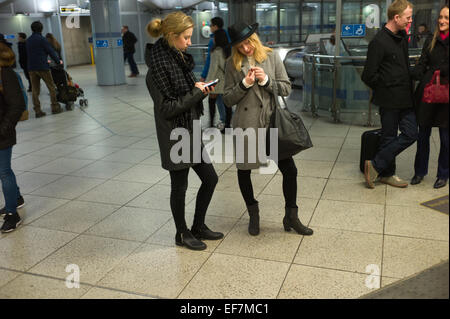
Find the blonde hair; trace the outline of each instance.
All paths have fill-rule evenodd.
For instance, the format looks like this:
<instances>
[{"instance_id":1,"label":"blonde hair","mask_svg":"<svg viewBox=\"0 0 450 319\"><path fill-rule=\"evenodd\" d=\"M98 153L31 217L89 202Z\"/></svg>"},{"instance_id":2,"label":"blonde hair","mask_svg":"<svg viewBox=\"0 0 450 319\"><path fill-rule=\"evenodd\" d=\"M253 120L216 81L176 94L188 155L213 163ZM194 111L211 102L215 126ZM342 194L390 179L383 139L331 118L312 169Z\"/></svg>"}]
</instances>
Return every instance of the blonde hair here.
<instances>
[{"instance_id":1,"label":"blonde hair","mask_svg":"<svg viewBox=\"0 0 450 319\"><path fill-rule=\"evenodd\" d=\"M413 4L406 0L395 0L388 8L387 12L388 20L393 20L395 16L396 15L402 15L402 14L408 7L413 8Z\"/></svg>"},{"instance_id":2,"label":"blonde hair","mask_svg":"<svg viewBox=\"0 0 450 319\"><path fill-rule=\"evenodd\" d=\"M439 19L438 17L437 25L435 29L431 43L429 49L430 53L433 50L436 44L437 38L439 37L440 33L439 23ZM439 13L439 17L441 11L446 8L449 9L449 7L448 5L445 5L440 9Z\"/></svg>"},{"instance_id":3,"label":"blonde hair","mask_svg":"<svg viewBox=\"0 0 450 319\"><path fill-rule=\"evenodd\" d=\"M179 11L168 14L164 19L157 18L153 20L147 25L146 29L149 35L156 38L163 35L169 44L169 45L173 46L173 36L178 36L186 30L195 26L193 18L180 11Z\"/></svg>"},{"instance_id":4,"label":"blonde hair","mask_svg":"<svg viewBox=\"0 0 450 319\"><path fill-rule=\"evenodd\" d=\"M257 34L253 33L248 39L250 45L254 48L254 52L253 56L256 62L261 63L267 59L267 54L273 51L272 49L263 45L260 40ZM237 45L232 47L232 59L236 70L239 72L242 66L242 62L245 56L239 52Z\"/></svg>"},{"instance_id":5,"label":"blonde hair","mask_svg":"<svg viewBox=\"0 0 450 319\"><path fill-rule=\"evenodd\" d=\"M8 67L13 65L15 61L15 55L12 49L5 44L0 42L0 67Z\"/></svg>"}]
</instances>

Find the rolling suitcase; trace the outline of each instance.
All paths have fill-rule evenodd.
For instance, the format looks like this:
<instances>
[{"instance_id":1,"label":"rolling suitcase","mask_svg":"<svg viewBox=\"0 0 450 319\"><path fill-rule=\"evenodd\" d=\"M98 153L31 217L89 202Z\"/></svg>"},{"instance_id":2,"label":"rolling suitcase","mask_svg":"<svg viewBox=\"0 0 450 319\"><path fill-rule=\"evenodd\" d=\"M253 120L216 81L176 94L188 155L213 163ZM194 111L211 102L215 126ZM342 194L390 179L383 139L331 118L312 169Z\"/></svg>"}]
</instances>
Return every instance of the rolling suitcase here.
<instances>
[{"instance_id":1,"label":"rolling suitcase","mask_svg":"<svg viewBox=\"0 0 450 319\"><path fill-rule=\"evenodd\" d=\"M364 164L366 160L370 160L374 158L379 148L380 143L382 134L380 129L377 129L364 132L361 137L361 141L360 164L360 169L363 174L364 172Z\"/></svg>"}]
</instances>

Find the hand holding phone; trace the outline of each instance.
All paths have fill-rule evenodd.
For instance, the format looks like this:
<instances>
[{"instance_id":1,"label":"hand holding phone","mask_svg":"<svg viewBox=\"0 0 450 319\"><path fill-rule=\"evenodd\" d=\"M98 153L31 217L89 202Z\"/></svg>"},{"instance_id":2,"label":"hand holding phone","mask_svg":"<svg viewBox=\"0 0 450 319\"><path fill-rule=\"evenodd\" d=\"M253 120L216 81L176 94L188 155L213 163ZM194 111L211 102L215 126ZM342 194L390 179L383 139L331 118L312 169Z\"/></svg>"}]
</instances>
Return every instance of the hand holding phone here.
<instances>
[{"instance_id":1,"label":"hand holding phone","mask_svg":"<svg viewBox=\"0 0 450 319\"><path fill-rule=\"evenodd\" d=\"M214 81L209 82L204 85L205 88L217 85L218 84L220 80L219 79L215 79Z\"/></svg>"}]
</instances>

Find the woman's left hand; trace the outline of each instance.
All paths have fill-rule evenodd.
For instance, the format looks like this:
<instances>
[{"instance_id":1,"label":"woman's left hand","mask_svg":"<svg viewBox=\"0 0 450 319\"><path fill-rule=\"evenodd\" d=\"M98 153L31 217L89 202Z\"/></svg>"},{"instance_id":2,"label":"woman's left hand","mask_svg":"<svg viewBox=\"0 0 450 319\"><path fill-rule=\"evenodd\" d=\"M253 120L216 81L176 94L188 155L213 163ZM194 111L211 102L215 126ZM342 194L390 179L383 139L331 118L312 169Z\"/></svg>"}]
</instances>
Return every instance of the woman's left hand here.
<instances>
[{"instance_id":1,"label":"woman's left hand","mask_svg":"<svg viewBox=\"0 0 450 319\"><path fill-rule=\"evenodd\" d=\"M255 72L255 76L257 80L261 82L265 80L266 74L264 70L260 67L253 67L251 70Z\"/></svg>"}]
</instances>

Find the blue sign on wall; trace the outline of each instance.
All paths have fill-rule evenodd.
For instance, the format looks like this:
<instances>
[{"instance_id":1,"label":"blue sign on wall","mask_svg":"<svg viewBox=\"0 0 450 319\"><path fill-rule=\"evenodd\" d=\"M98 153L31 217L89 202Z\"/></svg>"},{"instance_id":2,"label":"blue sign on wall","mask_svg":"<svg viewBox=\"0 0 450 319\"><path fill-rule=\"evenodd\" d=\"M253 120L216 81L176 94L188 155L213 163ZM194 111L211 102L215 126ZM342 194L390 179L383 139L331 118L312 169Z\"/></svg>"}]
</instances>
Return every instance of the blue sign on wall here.
<instances>
[{"instance_id":1,"label":"blue sign on wall","mask_svg":"<svg viewBox=\"0 0 450 319\"><path fill-rule=\"evenodd\" d=\"M343 24L342 27L341 33L341 37L364 37L366 34L366 28L365 24Z\"/></svg>"},{"instance_id":2,"label":"blue sign on wall","mask_svg":"<svg viewBox=\"0 0 450 319\"><path fill-rule=\"evenodd\" d=\"M99 48L107 48L109 45L108 40L96 40L96 47Z\"/></svg>"},{"instance_id":3,"label":"blue sign on wall","mask_svg":"<svg viewBox=\"0 0 450 319\"><path fill-rule=\"evenodd\" d=\"M9 35L4 35L5 39L15 39L15 35L13 34Z\"/></svg>"},{"instance_id":4,"label":"blue sign on wall","mask_svg":"<svg viewBox=\"0 0 450 319\"><path fill-rule=\"evenodd\" d=\"M117 39L117 46L119 47L123 46L123 42L122 39Z\"/></svg>"}]
</instances>

